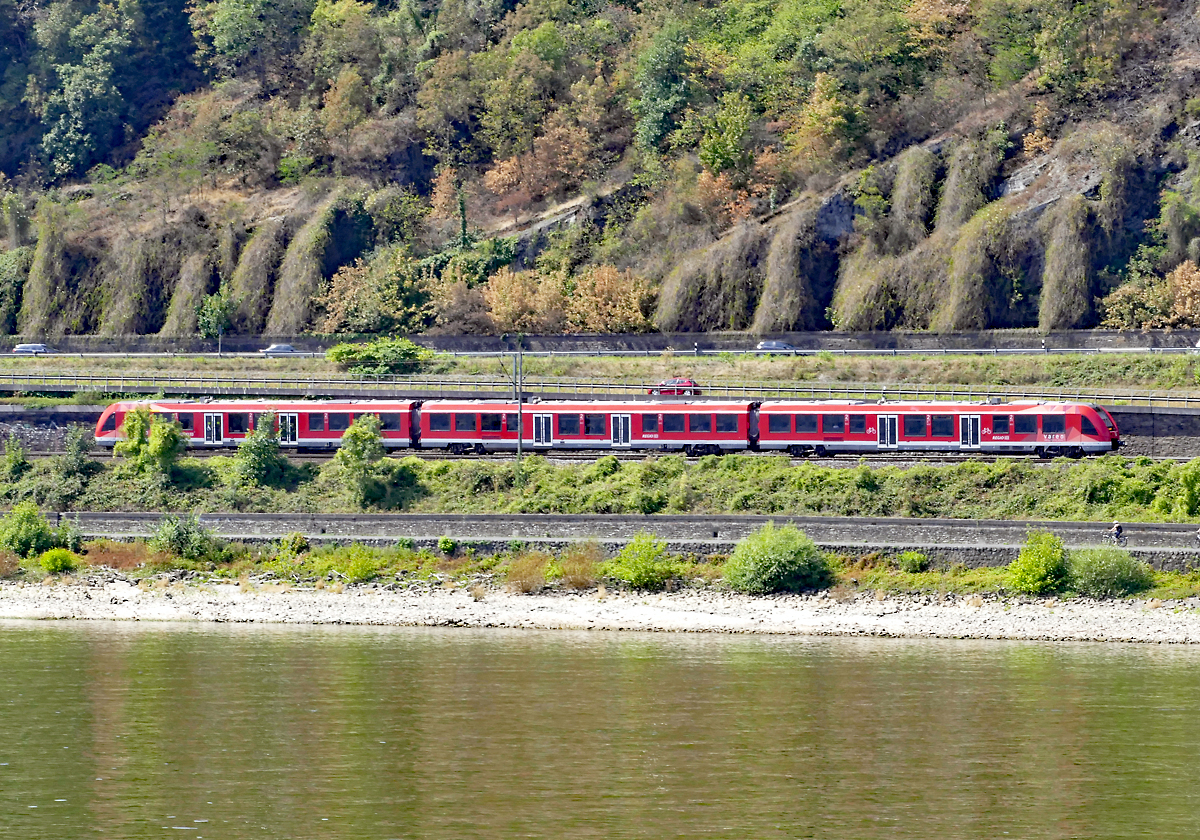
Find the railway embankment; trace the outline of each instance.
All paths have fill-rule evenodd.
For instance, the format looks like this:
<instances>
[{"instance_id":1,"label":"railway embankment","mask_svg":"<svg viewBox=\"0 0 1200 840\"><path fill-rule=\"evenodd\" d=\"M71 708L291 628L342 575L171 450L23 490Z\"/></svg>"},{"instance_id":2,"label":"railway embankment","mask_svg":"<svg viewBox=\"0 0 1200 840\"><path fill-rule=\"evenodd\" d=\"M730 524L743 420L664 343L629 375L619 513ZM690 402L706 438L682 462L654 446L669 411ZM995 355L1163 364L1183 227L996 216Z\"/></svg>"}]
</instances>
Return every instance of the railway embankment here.
<instances>
[{"instance_id":1,"label":"railway embankment","mask_svg":"<svg viewBox=\"0 0 1200 840\"><path fill-rule=\"evenodd\" d=\"M218 513L201 515L200 524L222 539L256 543L275 541L290 533L301 533L313 544L331 543L388 546L401 542L419 549L436 550L444 537L484 555L503 552L518 544L554 552L581 541L596 541L611 556L642 531L666 542L669 552L699 556L728 555L737 543L768 522L795 524L826 551L853 557L874 553L890 556L916 550L927 556L934 567L1001 567L1015 559L1030 530L1047 531L1060 537L1069 549L1098 545L1103 524L1077 522L974 520L846 517L736 516L484 515L391 514L375 515L255 514ZM1127 525L1132 555L1161 571L1184 571L1200 566L1200 549L1193 524L1144 523ZM161 513L82 513L50 514L55 526L69 518L85 537L134 539L151 535L161 518Z\"/></svg>"}]
</instances>

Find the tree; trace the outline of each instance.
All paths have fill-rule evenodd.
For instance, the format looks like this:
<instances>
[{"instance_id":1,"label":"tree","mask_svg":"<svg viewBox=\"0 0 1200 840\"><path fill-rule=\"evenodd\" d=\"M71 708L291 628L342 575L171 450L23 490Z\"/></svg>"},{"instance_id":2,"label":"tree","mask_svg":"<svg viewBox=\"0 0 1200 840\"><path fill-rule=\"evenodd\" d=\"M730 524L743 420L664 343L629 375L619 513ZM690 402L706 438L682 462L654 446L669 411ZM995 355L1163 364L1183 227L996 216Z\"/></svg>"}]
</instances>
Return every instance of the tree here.
<instances>
[{"instance_id":1,"label":"tree","mask_svg":"<svg viewBox=\"0 0 1200 840\"><path fill-rule=\"evenodd\" d=\"M635 77L641 96L633 105L638 118L635 134L638 144L646 149L657 149L662 140L677 126L678 118L690 100L690 89L686 66L688 35L682 24L672 19L655 36L649 47L641 56Z\"/></svg>"},{"instance_id":2,"label":"tree","mask_svg":"<svg viewBox=\"0 0 1200 840\"><path fill-rule=\"evenodd\" d=\"M217 338L229 330L232 324L232 319L238 308L238 302L233 299L227 286L223 285L216 292L203 298L197 308L197 330L201 337L210 339Z\"/></svg>"},{"instance_id":3,"label":"tree","mask_svg":"<svg viewBox=\"0 0 1200 840\"><path fill-rule=\"evenodd\" d=\"M178 459L186 451L186 441L179 423L168 421L152 414L148 408L143 406L127 413L122 427L125 438L114 446L115 452L126 459L129 471L140 474L155 472L167 477Z\"/></svg>"},{"instance_id":4,"label":"tree","mask_svg":"<svg viewBox=\"0 0 1200 840\"><path fill-rule=\"evenodd\" d=\"M281 452L279 432L276 423L276 414L269 412L257 416L254 430L239 444L235 457L235 474L240 483L248 485L266 485L277 483L286 473L288 462Z\"/></svg>"},{"instance_id":5,"label":"tree","mask_svg":"<svg viewBox=\"0 0 1200 840\"><path fill-rule=\"evenodd\" d=\"M377 480L374 469L385 453L381 433L381 422L376 414L364 414L355 419L343 435L340 446L334 458L335 464L359 505L366 503Z\"/></svg>"}]
</instances>

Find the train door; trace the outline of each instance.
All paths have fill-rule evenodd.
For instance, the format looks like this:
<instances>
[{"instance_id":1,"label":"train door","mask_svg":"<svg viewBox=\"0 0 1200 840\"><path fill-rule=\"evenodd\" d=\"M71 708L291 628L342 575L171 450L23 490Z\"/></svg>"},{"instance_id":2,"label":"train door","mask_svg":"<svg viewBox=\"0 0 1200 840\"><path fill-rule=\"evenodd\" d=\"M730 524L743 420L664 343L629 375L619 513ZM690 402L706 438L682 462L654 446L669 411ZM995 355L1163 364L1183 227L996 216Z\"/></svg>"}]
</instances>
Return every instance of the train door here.
<instances>
[{"instance_id":1,"label":"train door","mask_svg":"<svg viewBox=\"0 0 1200 840\"><path fill-rule=\"evenodd\" d=\"M536 446L551 446L553 441L552 422L552 415L548 414L532 414L533 426L533 444Z\"/></svg>"},{"instance_id":2,"label":"train door","mask_svg":"<svg viewBox=\"0 0 1200 840\"><path fill-rule=\"evenodd\" d=\"M960 438L961 448L966 449L980 449L980 415L962 415L960 418Z\"/></svg>"},{"instance_id":3,"label":"train door","mask_svg":"<svg viewBox=\"0 0 1200 840\"><path fill-rule=\"evenodd\" d=\"M897 448L898 444L898 415L879 415L877 418L878 432L878 447L881 449L888 449Z\"/></svg>"},{"instance_id":4,"label":"train door","mask_svg":"<svg viewBox=\"0 0 1200 840\"><path fill-rule=\"evenodd\" d=\"M298 414L281 414L279 417L279 437L281 445L296 445L298 442Z\"/></svg>"},{"instance_id":5,"label":"train door","mask_svg":"<svg viewBox=\"0 0 1200 840\"><path fill-rule=\"evenodd\" d=\"M619 415L612 415L612 445L615 447L626 447L630 446L631 423L631 415L627 414L621 414Z\"/></svg>"},{"instance_id":6,"label":"train door","mask_svg":"<svg viewBox=\"0 0 1200 840\"><path fill-rule=\"evenodd\" d=\"M218 413L204 414L204 439L206 444L223 444L223 415Z\"/></svg>"}]
</instances>

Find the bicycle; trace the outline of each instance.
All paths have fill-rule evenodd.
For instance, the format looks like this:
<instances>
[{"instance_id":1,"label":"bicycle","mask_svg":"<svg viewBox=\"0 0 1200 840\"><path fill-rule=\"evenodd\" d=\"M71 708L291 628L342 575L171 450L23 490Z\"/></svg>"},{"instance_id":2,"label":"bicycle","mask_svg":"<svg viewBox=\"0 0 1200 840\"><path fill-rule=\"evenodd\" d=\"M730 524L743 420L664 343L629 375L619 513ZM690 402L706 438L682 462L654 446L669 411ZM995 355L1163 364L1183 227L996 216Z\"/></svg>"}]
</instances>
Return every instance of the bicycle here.
<instances>
[{"instance_id":1,"label":"bicycle","mask_svg":"<svg viewBox=\"0 0 1200 840\"><path fill-rule=\"evenodd\" d=\"M1125 547L1128 541L1127 536L1123 533L1115 535L1110 531L1103 531L1101 534L1101 541L1107 544L1111 544L1120 547ZM1196 537L1200 542L1200 534Z\"/></svg>"}]
</instances>

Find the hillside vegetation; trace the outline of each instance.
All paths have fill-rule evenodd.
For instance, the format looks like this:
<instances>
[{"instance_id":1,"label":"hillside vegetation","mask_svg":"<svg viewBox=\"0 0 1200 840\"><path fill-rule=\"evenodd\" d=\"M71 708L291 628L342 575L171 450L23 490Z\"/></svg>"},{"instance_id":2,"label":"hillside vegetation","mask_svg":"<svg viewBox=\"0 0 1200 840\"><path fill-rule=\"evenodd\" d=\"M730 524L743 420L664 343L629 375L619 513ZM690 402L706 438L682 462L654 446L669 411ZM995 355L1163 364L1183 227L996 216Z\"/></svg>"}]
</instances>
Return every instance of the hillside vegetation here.
<instances>
[{"instance_id":1,"label":"hillside vegetation","mask_svg":"<svg viewBox=\"0 0 1200 840\"><path fill-rule=\"evenodd\" d=\"M539 0L0 0L0 333L45 337L73 333L190 335L409 332L869 329L959 330L1006 326L1164 328L1200 325L1200 132L1196 4L1126 0L734 0L678 3Z\"/></svg>"}]
</instances>

